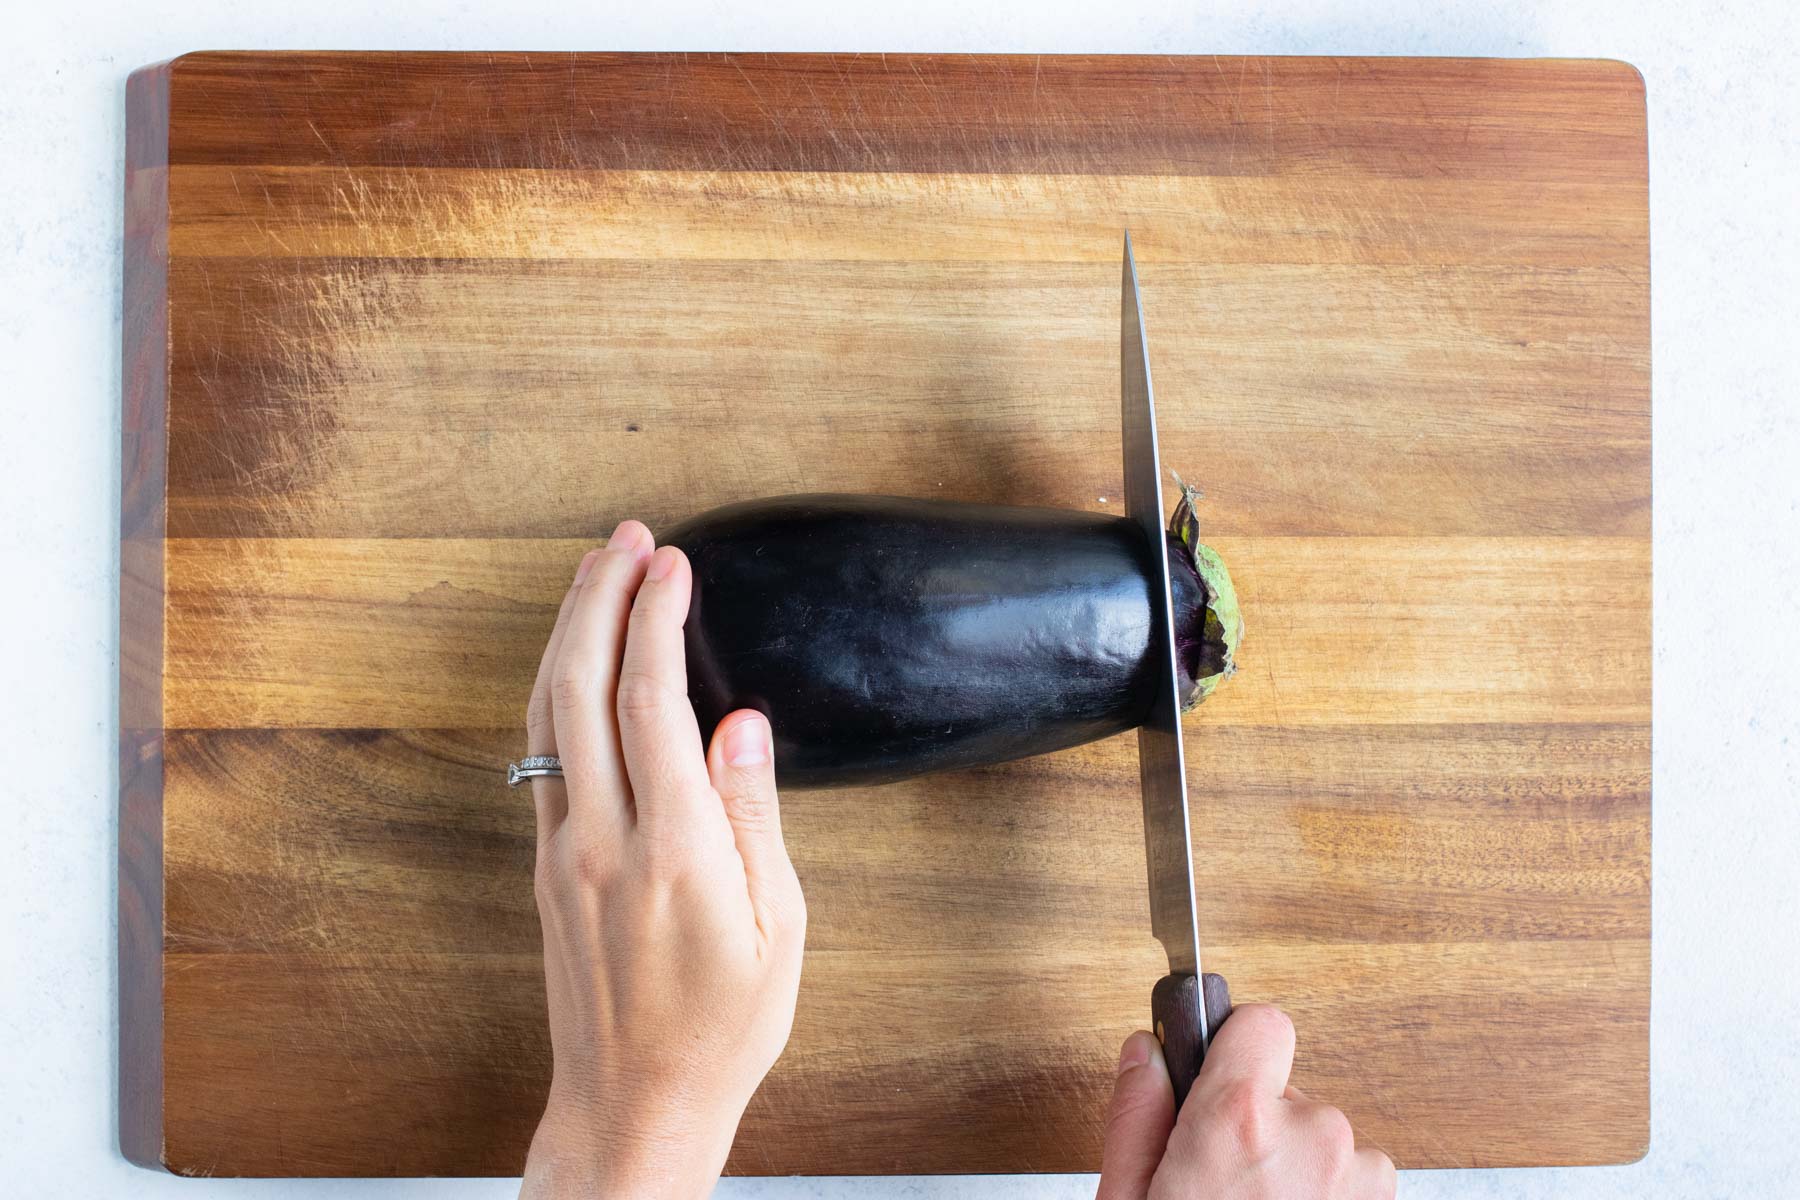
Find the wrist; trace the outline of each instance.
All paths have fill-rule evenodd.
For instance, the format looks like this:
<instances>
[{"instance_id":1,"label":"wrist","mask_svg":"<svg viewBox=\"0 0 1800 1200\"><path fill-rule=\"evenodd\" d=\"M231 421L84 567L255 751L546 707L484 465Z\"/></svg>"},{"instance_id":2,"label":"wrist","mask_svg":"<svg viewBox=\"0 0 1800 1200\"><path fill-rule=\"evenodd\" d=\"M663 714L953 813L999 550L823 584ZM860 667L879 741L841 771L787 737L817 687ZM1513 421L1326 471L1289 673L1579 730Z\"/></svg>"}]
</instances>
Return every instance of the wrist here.
<instances>
[{"instance_id":1,"label":"wrist","mask_svg":"<svg viewBox=\"0 0 1800 1200\"><path fill-rule=\"evenodd\" d=\"M692 1159L677 1155L622 1154L617 1148L543 1137L535 1137L528 1157L521 1196L525 1200L702 1200L711 1193L718 1171L697 1170Z\"/></svg>"},{"instance_id":2,"label":"wrist","mask_svg":"<svg viewBox=\"0 0 1800 1200\"><path fill-rule=\"evenodd\" d=\"M711 1194L729 1151L733 1130L727 1130L722 1140L669 1128L666 1123L610 1119L591 1105L562 1106L553 1097L535 1134L528 1157L522 1196L535 1200L639 1200L701 1200Z\"/></svg>"}]
</instances>

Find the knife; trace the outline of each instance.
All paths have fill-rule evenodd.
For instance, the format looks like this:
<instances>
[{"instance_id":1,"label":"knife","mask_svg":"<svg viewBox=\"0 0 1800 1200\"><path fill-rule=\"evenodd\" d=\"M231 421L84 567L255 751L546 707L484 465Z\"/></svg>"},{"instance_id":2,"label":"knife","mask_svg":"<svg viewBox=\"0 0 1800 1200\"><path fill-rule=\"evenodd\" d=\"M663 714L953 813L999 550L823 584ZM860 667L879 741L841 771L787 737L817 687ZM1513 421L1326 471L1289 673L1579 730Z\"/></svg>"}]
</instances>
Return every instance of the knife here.
<instances>
[{"instance_id":1,"label":"knife","mask_svg":"<svg viewBox=\"0 0 1800 1200\"><path fill-rule=\"evenodd\" d=\"M1137 732L1152 932L1167 951L1170 972L1153 987L1151 1005L1155 1034L1162 1044L1179 1110L1200 1070L1212 1034L1230 1013L1229 993L1222 976L1202 973L1197 924L1184 756L1182 747L1162 481L1147 344L1129 231L1124 238L1121 339L1121 409L1125 500L1128 517L1139 525L1151 547L1152 586L1151 656L1159 676L1149 717Z\"/></svg>"}]
</instances>

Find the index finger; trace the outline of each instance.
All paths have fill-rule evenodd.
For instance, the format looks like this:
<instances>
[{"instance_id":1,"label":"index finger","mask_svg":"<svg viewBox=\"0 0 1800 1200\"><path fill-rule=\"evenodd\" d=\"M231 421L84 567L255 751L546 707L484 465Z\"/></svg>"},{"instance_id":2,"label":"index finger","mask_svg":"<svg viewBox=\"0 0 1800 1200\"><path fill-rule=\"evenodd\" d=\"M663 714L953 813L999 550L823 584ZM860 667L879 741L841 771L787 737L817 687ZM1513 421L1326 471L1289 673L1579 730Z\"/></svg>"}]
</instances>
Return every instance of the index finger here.
<instances>
[{"instance_id":1,"label":"index finger","mask_svg":"<svg viewBox=\"0 0 1800 1200\"><path fill-rule=\"evenodd\" d=\"M1296 1046L1294 1024L1283 1012L1269 1004L1248 1004L1235 1007L1229 1019L1221 1024L1212 1039L1193 1090L1212 1094L1241 1085L1249 1085L1254 1095L1275 1099L1282 1096L1288 1084Z\"/></svg>"},{"instance_id":2,"label":"index finger","mask_svg":"<svg viewBox=\"0 0 1800 1200\"><path fill-rule=\"evenodd\" d=\"M623 756L636 802L640 826L692 816L712 794L701 737L688 694L683 628L691 601L691 567L680 549L664 546L653 554L632 608L622 660L616 702ZM724 816L715 798L703 807Z\"/></svg>"}]
</instances>

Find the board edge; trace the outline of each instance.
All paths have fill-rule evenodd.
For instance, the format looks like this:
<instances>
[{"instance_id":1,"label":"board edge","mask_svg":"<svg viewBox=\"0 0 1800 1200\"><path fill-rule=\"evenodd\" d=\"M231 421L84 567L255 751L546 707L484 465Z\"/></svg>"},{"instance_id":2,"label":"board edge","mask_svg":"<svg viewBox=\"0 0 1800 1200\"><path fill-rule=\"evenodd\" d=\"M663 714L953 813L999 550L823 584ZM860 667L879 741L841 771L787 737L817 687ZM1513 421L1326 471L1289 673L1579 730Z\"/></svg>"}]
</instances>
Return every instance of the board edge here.
<instances>
[{"instance_id":1,"label":"board edge","mask_svg":"<svg viewBox=\"0 0 1800 1200\"><path fill-rule=\"evenodd\" d=\"M126 80L126 108L122 315L120 572L119 585L118 1070L118 1148L130 1163L167 1170L163 1102L163 766L164 536L166 528L168 333L168 166L171 61L136 69Z\"/></svg>"},{"instance_id":2,"label":"board edge","mask_svg":"<svg viewBox=\"0 0 1800 1200\"><path fill-rule=\"evenodd\" d=\"M120 1083L121 1144L130 1160L146 1167L169 1167L162 1139L161 981L162 845L161 815L163 775L161 708L163 549L165 521L167 366L167 192L169 75L177 60L134 73L128 91L128 122L125 344L126 470L122 539L121 622L122 647L121 660L120 994L121 998ZM150 941L133 945L149 952L138 964L155 973L148 993L152 1008L136 1010L140 1017L147 1011L153 1021L149 1050L154 1056L154 1089L149 1095L155 1124L147 1155L140 1158L127 1138L129 1096L125 1074L128 1069L127 983L136 982L128 970L126 894L128 883L153 901L139 911ZM131 182L132 172L140 168L145 172L164 170L160 188L161 209L158 248L146 258L138 258L144 247L132 245L133 218L138 215ZM133 649L143 643L131 640L133 630L154 636L154 656L144 660L155 667L154 720L138 725L126 718L128 692L145 677L127 678ZM133 486L144 478L133 476L133 448L152 451L155 465L155 537L140 536L152 517L143 511L144 525L133 525ZM133 545L145 553L140 581L154 588L154 614L148 628L133 625L134 615L127 607L135 593L128 594L124 575ZM133 369L146 354L156 387L154 432L132 429L133 405L144 401L146 393L133 391ZM161 329L153 331L133 323L144 311L134 308L134 265L140 273L161 272L153 315ZM158 71L149 102L161 105L160 113L141 115L138 77ZM149 148L161 152L158 160L139 156L141 136L151 131L156 117L161 119L160 141L151 137ZM1637 1162L1650 1146L1650 1123L1647 1103L1641 1142L1636 1144L1636 1158L1595 1162ZM1643 78L1631 64L1596 58L1575 62L1618 63L1620 77L1633 76L1641 98ZM147 880L137 880L128 868L127 855L137 848L136 869L149 868ZM1646 1060L1644 1087L1647 1097L1650 1084ZM1640 138L1646 128L1640 112Z\"/></svg>"},{"instance_id":3,"label":"board edge","mask_svg":"<svg viewBox=\"0 0 1800 1200\"><path fill-rule=\"evenodd\" d=\"M669 50L509 51L221 48L191 52L174 61L185 81L179 98L208 128L177 121L170 159L175 166L402 166L395 127L373 129L319 97L353 94L356 106L387 103L369 88L406 89L410 70L436 95L491 95L477 124L444 115L433 98L428 119L407 123L404 164L417 168L719 171L714 141L692 142L695 125L723 113L736 114L732 171L1227 175L1267 173L1238 160L1257 145L1258 107L1241 104L1242 82L1227 72L1332 68L1355 85L1356 71L1461 70L1472 89L1487 89L1496 80L1543 79L1583 110L1612 91L1616 65L1635 77L1635 70L1617 59L1503 55L1247 55L1116 53L997 53ZM1194 91L1194 77L1219 78L1220 109L1231 131L1176 146L1166 117L1154 121L1154 137L1117 136L1146 121L1140 105L1102 103L1124 88L1095 85L1095 71L1159 76L1152 93L1170 104ZM553 134L508 110L539 111L549 100L512 105L507 85L543 89L559 103L571 97L592 113L605 104L624 104L626 117L655 113L658 125L640 138L580 137L562 126ZM943 139L915 145L918 127L956 115L927 96L958 81L965 119L1007 131L987 138ZM1415 178L1421 170L1402 139L1352 172ZM1101 157L1071 156L1074 117L1101 132ZM857 137L845 137L829 110L840 102L862 122ZM1068 106L1061 117L1048 113L1040 96L1062 95ZM368 67L373 79L360 89L346 83L345 76ZM853 82L875 74L887 81L864 94ZM1406 119L1431 124L1434 111L1408 107ZM1514 160L1504 178L1539 178ZM1030 96L1030 102L996 107L1005 96ZM1556 139L1533 138L1530 144L1557 147ZM1439 164L1427 177L1455 173ZM222 109L238 119L211 120Z\"/></svg>"}]
</instances>

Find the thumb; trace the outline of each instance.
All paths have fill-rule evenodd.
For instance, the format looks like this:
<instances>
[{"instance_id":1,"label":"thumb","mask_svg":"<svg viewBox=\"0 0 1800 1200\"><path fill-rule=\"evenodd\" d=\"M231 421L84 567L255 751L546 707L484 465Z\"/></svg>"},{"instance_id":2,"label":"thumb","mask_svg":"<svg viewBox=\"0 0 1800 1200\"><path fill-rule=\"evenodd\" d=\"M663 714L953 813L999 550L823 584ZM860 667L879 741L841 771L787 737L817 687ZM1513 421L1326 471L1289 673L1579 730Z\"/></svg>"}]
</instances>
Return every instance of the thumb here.
<instances>
[{"instance_id":1,"label":"thumb","mask_svg":"<svg viewBox=\"0 0 1800 1200\"><path fill-rule=\"evenodd\" d=\"M1161 1160L1175 1120L1173 1090L1161 1048L1152 1034L1141 1031L1132 1034L1122 1048L1112 1104L1107 1119L1101 1173L1096 1200L1143 1200Z\"/></svg>"},{"instance_id":2,"label":"thumb","mask_svg":"<svg viewBox=\"0 0 1800 1200\"><path fill-rule=\"evenodd\" d=\"M760 918L783 916L790 890L798 890L782 837L772 754L772 730L767 718L755 710L745 709L728 714L716 728L707 757L710 778L722 800L745 871L753 905Z\"/></svg>"}]
</instances>

